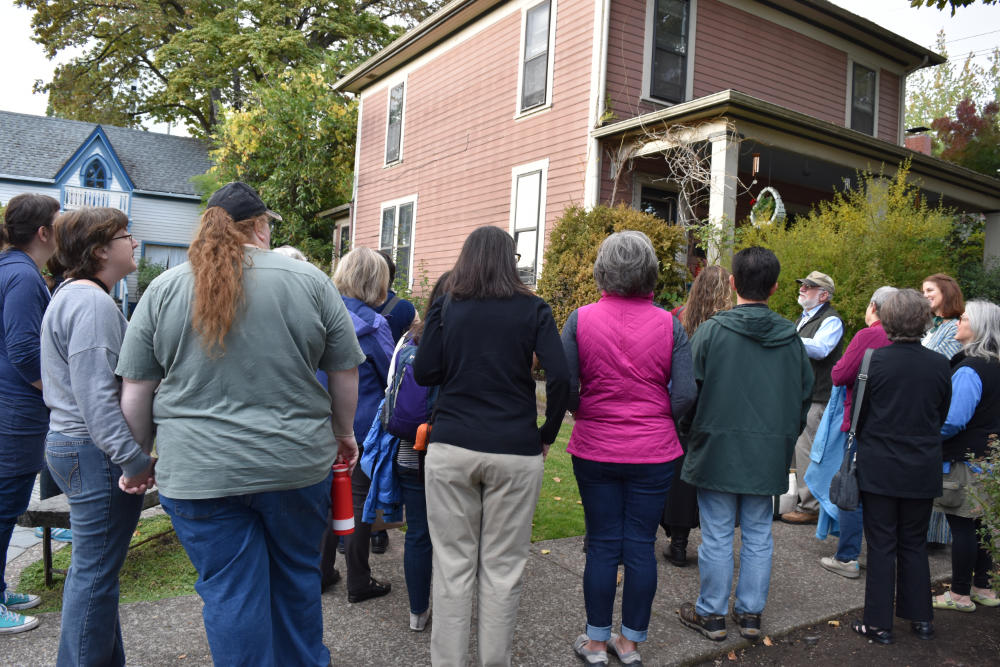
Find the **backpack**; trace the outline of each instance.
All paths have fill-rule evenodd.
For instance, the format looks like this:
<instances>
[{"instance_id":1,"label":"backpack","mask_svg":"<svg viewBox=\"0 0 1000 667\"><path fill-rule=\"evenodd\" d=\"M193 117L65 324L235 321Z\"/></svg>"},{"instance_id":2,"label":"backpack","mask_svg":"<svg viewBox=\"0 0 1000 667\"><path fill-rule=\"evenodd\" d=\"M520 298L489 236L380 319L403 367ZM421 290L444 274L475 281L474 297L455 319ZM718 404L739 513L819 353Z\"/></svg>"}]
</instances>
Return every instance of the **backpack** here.
<instances>
[{"instance_id":1,"label":"backpack","mask_svg":"<svg viewBox=\"0 0 1000 667\"><path fill-rule=\"evenodd\" d=\"M424 387L416 382L413 371L413 364L417 351L417 346L409 343L403 345L396 354L395 363L395 371L386 390L386 398L382 413L383 428L391 434L404 440L414 441L418 427L429 419L438 391L438 387Z\"/></svg>"}]
</instances>

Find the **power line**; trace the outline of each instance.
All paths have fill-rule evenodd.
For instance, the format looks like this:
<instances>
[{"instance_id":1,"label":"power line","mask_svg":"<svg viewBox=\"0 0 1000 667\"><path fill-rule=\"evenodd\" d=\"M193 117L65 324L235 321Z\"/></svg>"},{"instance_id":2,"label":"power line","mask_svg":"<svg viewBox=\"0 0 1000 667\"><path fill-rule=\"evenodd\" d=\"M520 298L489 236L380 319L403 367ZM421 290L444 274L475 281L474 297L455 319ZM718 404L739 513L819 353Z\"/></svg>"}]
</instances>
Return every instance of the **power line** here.
<instances>
[{"instance_id":1,"label":"power line","mask_svg":"<svg viewBox=\"0 0 1000 667\"><path fill-rule=\"evenodd\" d=\"M956 42L983 36L1000 32L1000 29L977 34L945 41L945 44L950 44Z\"/></svg>"}]
</instances>

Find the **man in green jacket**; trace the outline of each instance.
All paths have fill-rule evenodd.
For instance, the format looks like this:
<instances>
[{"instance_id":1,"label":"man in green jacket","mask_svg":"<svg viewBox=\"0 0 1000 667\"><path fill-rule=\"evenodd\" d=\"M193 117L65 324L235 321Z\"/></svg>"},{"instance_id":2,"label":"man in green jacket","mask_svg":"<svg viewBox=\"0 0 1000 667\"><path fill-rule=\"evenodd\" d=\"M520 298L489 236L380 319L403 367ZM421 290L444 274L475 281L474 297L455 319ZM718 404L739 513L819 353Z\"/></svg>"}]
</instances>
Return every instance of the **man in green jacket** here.
<instances>
[{"instance_id":1,"label":"man in green jacket","mask_svg":"<svg viewBox=\"0 0 1000 667\"><path fill-rule=\"evenodd\" d=\"M753 246L734 255L731 282L737 294L737 307L718 313L700 327L691 340L695 375L700 391L689 429L687 454L681 479L697 487L702 535L699 551L700 594L696 603L685 603L680 610L680 622L719 642L726 637L726 616L733 574L733 538L737 517L741 528L741 564L732 616L744 638L755 640L761 635L761 616L769 589L773 542L771 530L773 508L772 497L787 491L788 471L797 438L804 427L811 402L813 374L806 351L793 324L768 308L767 301L777 288L780 262L770 250Z\"/></svg>"}]
</instances>

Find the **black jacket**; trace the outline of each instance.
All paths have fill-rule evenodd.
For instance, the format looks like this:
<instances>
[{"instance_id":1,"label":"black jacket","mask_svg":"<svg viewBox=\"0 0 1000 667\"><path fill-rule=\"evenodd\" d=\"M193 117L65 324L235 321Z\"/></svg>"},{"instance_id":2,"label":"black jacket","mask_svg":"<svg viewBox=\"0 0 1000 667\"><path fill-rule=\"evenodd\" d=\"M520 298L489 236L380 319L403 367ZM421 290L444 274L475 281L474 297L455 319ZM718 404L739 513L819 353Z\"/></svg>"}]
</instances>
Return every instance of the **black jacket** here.
<instances>
[{"instance_id":1,"label":"black jacket","mask_svg":"<svg viewBox=\"0 0 1000 667\"><path fill-rule=\"evenodd\" d=\"M894 343L889 346L875 350L872 357L857 437L858 443L857 457L859 484L862 491L900 498L932 498L942 495L941 428L947 416L951 396L950 365L943 355L923 347L920 343Z\"/></svg>"}]
</instances>

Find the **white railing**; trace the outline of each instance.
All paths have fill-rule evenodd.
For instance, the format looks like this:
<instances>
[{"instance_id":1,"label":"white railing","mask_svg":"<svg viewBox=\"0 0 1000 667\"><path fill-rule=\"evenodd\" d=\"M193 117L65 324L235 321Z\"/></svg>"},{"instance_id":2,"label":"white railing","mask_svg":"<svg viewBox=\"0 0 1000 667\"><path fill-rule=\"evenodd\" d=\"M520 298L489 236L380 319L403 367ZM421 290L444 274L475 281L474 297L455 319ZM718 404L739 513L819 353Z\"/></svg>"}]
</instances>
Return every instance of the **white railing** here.
<instances>
[{"instance_id":1,"label":"white railing","mask_svg":"<svg viewBox=\"0 0 1000 667\"><path fill-rule=\"evenodd\" d=\"M65 186L62 206L63 210L73 210L88 207L107 207L116 208L128 214L130 193L93 188Z\"/></svg>"}]
</instances>

